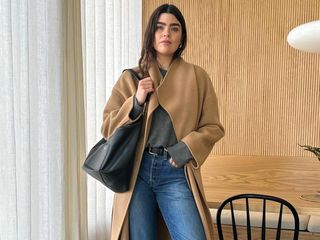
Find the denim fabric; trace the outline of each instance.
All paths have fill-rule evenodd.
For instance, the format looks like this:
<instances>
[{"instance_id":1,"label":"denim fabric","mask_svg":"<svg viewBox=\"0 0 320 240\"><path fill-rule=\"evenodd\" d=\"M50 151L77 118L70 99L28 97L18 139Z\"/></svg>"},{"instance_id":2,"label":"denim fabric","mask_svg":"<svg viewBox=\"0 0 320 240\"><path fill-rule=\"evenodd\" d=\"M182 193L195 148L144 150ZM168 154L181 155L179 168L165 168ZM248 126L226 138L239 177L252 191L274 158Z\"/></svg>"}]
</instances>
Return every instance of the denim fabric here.
<instances>
[{"instance_id":1,"label":"denim fabric","mask_svg":"<svg viewBox=\"0 0 320 240\"><path fill-rule=\"evenodd\" d=\"M168 160L163 157L145 152L142 161L135 188L130 205L129 212L130 236L130 240L156 240L158 235L157 230L157 214L159 208L165 222L170 233L172 240L205 240L205 234L198 210L192 193L189 188L186 180L183 168L175 168L171 166Z\"/></svg>"}]
</instances>

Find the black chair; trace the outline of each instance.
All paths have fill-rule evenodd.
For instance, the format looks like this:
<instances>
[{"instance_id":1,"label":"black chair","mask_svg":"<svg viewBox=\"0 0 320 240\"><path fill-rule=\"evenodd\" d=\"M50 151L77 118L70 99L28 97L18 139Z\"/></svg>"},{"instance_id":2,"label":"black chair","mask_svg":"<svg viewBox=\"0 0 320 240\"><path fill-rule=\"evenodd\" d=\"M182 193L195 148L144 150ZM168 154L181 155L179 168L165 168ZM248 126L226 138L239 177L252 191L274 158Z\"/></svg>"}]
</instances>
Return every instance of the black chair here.
<instances>
[{"instance_id":1,"label":"black chair","mask_svg":"<svg viewBox=\"0 0 320 240\"><path fill-rule=\"evenodd\" d=\"M285 206L289 209L293 216L294 220L294 232L293 240L298 240L299 232L299 217L296 210L290 203L283 199L276 197L267 195L257 194L241 194L239 195L233 196L225 200L220 206L217 211L216 220L218 231L219 239L222 240L224 239L223 235L223 230L221 220L221 216L222 210L227 208L229 204L230 208L231 215L233 238L234 240L238 240L237 230L237 226L234 213L235 209L236 201L240 200L245 201L246 209L245 207L246 217L246 225L247 239L251 240L251 227L250 218L249 211L250 213L249 203L249 199L255 199L254 201L258 200L259 203L261 199L262 208L261 231L261 240L266 240L266 213L267 201L272 203L274 207L278 209L279 214L278 219L276 230L276 240L280 240L281 234L282 224L283 206Z\"/></svg>"}]
</instances>

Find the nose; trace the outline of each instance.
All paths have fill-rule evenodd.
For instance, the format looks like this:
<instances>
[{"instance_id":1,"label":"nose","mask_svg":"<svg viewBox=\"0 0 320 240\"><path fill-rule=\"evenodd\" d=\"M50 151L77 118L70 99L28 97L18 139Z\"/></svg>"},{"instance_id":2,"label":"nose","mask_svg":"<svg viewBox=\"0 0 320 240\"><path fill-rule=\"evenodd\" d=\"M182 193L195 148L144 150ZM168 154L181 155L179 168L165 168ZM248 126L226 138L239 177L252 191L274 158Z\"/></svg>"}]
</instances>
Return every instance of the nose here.
<instances>
[{"instance_id":1,"label":"nose","mask_svg":"<svg viewBox=\"0 0 320 240\"><path fill-rule=\"evenodd\" d=\"M163 32L163 36L166 37L168 37L170 34L170 32L168 28L165 28Z\"/></svg>"}]
</instances>

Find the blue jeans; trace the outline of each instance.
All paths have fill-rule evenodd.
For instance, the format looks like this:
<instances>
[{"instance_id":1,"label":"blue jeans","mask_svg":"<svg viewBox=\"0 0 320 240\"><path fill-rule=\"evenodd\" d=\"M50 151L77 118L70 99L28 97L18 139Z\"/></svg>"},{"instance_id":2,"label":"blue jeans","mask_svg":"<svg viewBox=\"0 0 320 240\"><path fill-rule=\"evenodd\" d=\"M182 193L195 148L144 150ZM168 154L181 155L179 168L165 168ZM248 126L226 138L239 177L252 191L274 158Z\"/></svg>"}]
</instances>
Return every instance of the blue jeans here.
<instances>
[{"instance_id":1,"label":"blue jeans","mask_svg":"<svg viewBox=\"0 0 320 240\"><path fill-rule=\"evenodd\" d=\"M176 168L172 167L167 159L162 156L152 154L144 152L136 184L130 205L129 212L130 240L157 240L157 228L158 224L157 219L158 209L159 209L173 240L204 240L206 239L202 223L193 195L188 186L183 168Z\"/></svg>"}]
</instances>

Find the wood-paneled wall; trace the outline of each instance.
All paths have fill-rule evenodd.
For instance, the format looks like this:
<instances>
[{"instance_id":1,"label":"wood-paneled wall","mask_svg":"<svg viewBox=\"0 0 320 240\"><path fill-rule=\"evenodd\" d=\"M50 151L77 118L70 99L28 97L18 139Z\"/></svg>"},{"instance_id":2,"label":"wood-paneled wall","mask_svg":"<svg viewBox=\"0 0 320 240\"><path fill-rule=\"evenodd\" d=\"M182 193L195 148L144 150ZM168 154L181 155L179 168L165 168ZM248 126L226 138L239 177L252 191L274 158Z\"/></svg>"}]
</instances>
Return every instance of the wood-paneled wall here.
<instances>
[{"instance_id":1,"label":"wood-paneled wall","mask_svg":"<svg viewBox=\"0 0 320 240\"><path fill-rule=\"evenodd\" d=\"M159 5L169 2L178 6L186 18L188 34L188 42L184 57L188 61L204 67L210 75L219 100L221 118L226 130L226 136L214 147L213 154L263 155L294 156L312 156L303 150L296 144L307 144L320 146L320 55L302 52L291 48L286 41L287 34L294 27L303 23L320 18L320 0L314 0L210 0L201 0L197 1L189 0L166 1L158 0L143 0L143 24L144 28L152 11Z\"/></svg>"}]
</instances>

